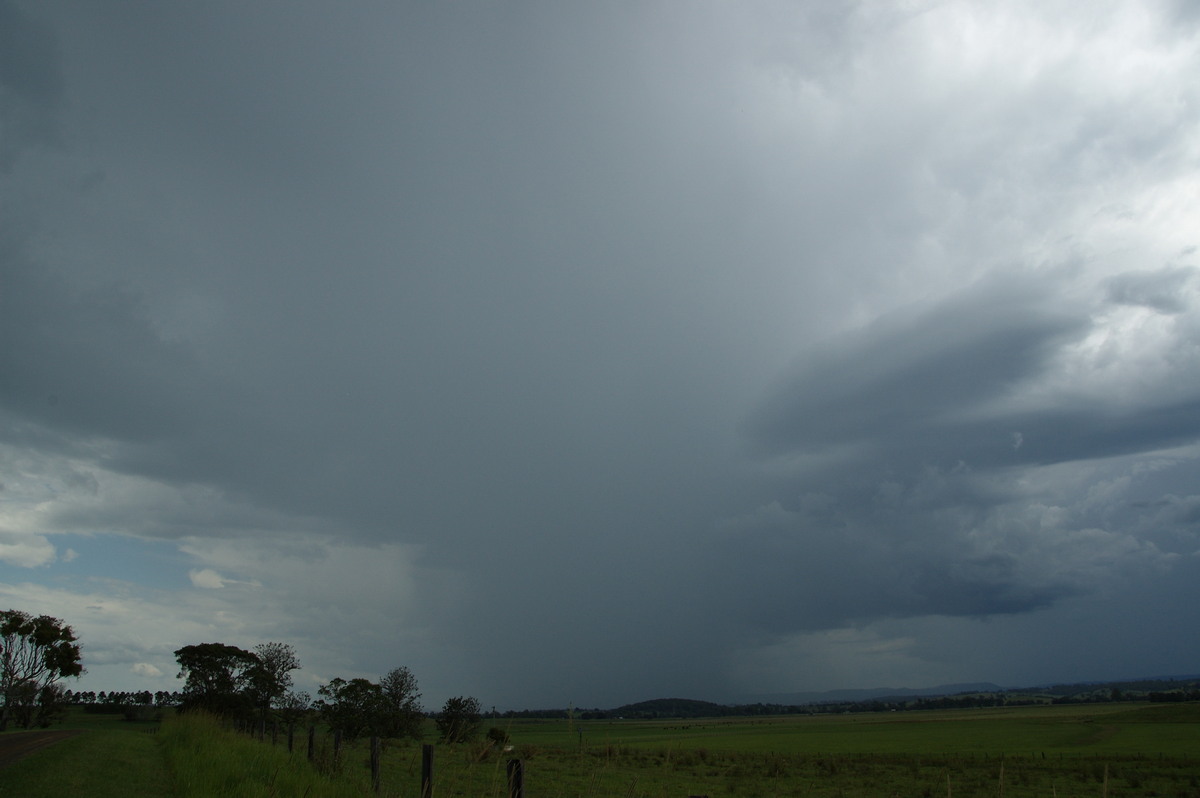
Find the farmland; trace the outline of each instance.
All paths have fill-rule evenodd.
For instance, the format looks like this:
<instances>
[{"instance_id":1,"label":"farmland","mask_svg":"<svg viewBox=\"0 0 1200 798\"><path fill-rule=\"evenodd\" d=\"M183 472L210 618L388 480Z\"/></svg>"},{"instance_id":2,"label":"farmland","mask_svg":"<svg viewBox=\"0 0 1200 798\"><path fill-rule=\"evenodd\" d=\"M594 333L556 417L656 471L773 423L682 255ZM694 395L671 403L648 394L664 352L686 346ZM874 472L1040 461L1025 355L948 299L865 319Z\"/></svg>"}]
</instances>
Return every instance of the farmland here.
<instances>
[{"instance_id":1,"label":"farmland","mask_svg":"<svg viewBox=\"0 0 1200 798\"><path fill-rule=\"evenodd\" d=\"M853 796L857 795L1058 796L1192 796L1200 794L1200 706L1192 704L1163 706L1100 704L928 712L674 721L522 722L508 730L526 764L530 795L747 796ZM455 763L455 795L496 794L492 762Z\"/></svg>"},{"instance_id":2,"label":"farmland","mask_svg":"<svg viewBox=\"0 0 1200 798\"><path fill-rule=\"evenodd\" d=\"M917 712L674 720L492 720L510 736L511 752L478 743L436 747L435 792L437 796L506 796L506 761L518 757L524 762L526 793L531 798L558 796L893 796L1194 796L1200 794L1200 703L1114 703ZM280 740L276 747L210 725L184 729L178 720L168 719L159 733L148 726L111 722L11 766L0 786L19 776L23 795L38 796L37 781L73 769L76 786L87 782L86 767L96 767L96 778L112 779L105 762L119 754L126 769L140 760L143 771L161 795L284 795L280 772L310 773L312 780L292 789L312 795L370 794L366 740L346 744L335 763L329 737L319 735L317 765L310 768L301 746L290 756ZM381 779L383 795L416 795L421 771L421 744L409 742L384 745ZM86 751L106 740L106 757L86 758ZM85 790L91 795L130 794L96 785ZM214 779L219 789L201 782L201 774ZM87 727L87 719L73 718L67 723Z\"/></svg>"}]
</instances>

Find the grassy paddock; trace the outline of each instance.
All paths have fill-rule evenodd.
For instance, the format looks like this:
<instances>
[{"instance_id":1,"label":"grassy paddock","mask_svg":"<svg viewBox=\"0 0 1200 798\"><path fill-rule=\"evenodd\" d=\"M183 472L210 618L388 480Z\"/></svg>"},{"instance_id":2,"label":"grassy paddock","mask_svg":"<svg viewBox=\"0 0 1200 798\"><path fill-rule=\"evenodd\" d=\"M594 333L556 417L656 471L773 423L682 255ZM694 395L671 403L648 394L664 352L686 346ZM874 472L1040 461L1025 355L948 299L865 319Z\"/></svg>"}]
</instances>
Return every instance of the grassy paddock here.
<instances>
[{"instance_id":1,"label":"grassy paddock","mask_svg":"<svg viewBox=\"0 0 1200 798\"><path fill-rule=\"evenodd\" d=\"M5 768L0 774L0 796L18 798L61 798L65 796L87 796L91 798L123 798L127 796L170 796L174 794L171 779L160 754L152 729L104 724L97 724L84 733L43 749Z\"/></svg>"},{"instance_id":2,"label":"grassy paddock","mask_svg":"<svg viewBox=\"0 0 1200 798\"><path fill-rule=\"evenodd\" d=\"M643 721L486 721L508 731L514 746L508 754L477 745L437 746L435 770L436 796L506 796L506 759L523 758L527 794L533 798L556 796L622 796L651 798L696 795L725 796L997 796L1134 796L1184 798L1200 795L1200 705L1149 705L1108 704L850 715ZM420 745L394 742L384 750L383 773L384 794L416 794L420 776ZM366 742L348 743L343 758L346 768L366 768Z\"/></svg>"},{"instance_id":3,"label":"grassy paddock","mask_svg":"<svg viewBox=\"0 0 1200 798\"><path fill-rule=\"evenodd\" d=\"M531 798L574 797L681 798L687 795L840 798L859 796L1007 796L1180 798L1200 795L1200 705L1102 704L927 712L652 721L484 721L508 731L514 750L498 751L481 744L436 747L435 796L506 797L506 760L524 759L526 794ZM156 735L137 725L93 722L93 731L36 754L0 777L0 795L179 796L370 796L367 741L348 742L335 762L329 735L318 735L316 766L307 763L305 736L297 735L296 753L288 754L282 734L276 747L226 730L210 718L168 718ZM384 747L381 796L417 795L422 764L419 743L389 741Z\"/></svg>"}]
</instances>

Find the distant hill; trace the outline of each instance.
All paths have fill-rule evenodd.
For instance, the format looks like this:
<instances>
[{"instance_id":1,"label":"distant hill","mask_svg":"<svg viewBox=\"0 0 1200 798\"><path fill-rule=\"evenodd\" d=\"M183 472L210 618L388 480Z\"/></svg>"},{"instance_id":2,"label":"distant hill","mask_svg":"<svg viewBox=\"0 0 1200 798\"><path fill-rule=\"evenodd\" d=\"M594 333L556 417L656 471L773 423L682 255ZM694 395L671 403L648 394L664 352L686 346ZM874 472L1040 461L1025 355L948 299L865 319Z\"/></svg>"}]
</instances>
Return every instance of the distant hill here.
<instances>
[{"instance_id":1,"label":"distant hill","mask_svg":"<svg viewBox=\"0 0 1200 798\"><path fill-rule=\"evenodd\" d=\"M1180 675L1122 680L1046 685L1022 688L1009 688L1006 693L1038 693L1055 696L1072 696L1111 690L1115 689L1125 693L1138 693L1167 692L1175 690L1190 690L1200 687L1200 675Z\"/></svg>"},{"instance_id":2,"label":"distant hill","mask_svg":"<svg viewBox=\"0 0 1200 798\"><path fill-rule=\"evenodd\" d=\"M792 693L758 697L753 703L727 704L680 698L668 698L648 700L625 705L605 712L608 717L638 718L689 718L735 716L766 714L781 714L807 706L835 704L854 704L885 700L901 702L914 698L938 697L968 693L999 693L1003 689L991 683L968 683L918 689L904 688L886 688L831 691L818 693Z\"/></svg>"},{"instance_id":3,"label":"distant hill","mask_svg":"<svg viewBox=\"0 0 1200 798\"><path fill-rule=\"evenodd\" d=\"M666 698L650 700L624 705L609 711L609 715L634 718L641 717L715 717L729 714L731 707L705 701L677 698Z\"/></svg>"},{"instance_id":4,"label":"distant hill","mask_svg":"<svg viewBox=\"0 0 1200 798\"><path fill-rule=\"evenodd\" d=\"M772 704L797 705L856 702L888 699L892 698L933 697L956 695L964 693L1000 693L1005 689L990 682L950 684L924 688L890 688L848 689L818 692L799 692L767 695L756 697L755 701Z\"/></svg>"},{"instance_id":5,"label":"distant hill","mask_svg":"<svg viewBox=\"0 0 1200 798\"><path fill-rule=\"evenodd\" d=\"M1200 701L1200 676L1190 675L1035 686L1020 688L1003 688L992 683L956 683L924 688L886 688L837 690L821 692L801 692L756 696L751 703L725 704L682 698L663 698L628 704L612 709L573 710L561 709L507 711L504 717L566 718L573 715L581 720L615 718L641 719L722 717L842 712L901 711L928 709L1038 704L1146 700L1159 702Z\"/></svg>"}]
</instances>

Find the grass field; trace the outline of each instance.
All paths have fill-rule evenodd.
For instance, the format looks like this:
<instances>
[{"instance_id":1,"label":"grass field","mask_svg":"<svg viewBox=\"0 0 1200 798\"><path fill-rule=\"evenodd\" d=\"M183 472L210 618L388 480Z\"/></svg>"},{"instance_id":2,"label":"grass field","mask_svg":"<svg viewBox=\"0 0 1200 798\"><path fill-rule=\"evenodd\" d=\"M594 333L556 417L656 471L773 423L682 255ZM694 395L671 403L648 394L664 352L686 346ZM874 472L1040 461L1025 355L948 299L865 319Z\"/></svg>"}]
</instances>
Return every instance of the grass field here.
<instances>
[{"instance_id":1,"label":"grass field","mask_svg":"<svg viewBox=\"0 0 1200 798\"><path fill-rule=\"evenodd\" d=\"M522 758L528 798L575 796L683 797L688 796L931 796L1170 797L1200 796L1200 704L1155 705L1122 703L924 712L646 721L486 721L507 730L514 750L505 753L480 745L436 746L435 796L507 796L506 760ZM98 716L73 715L68 724L90 732L38 753L0 773L0 796L291 796L371 795L366 741L346 745L335 763L328 736L319 738L317 766L310 766L298 738L296 754L247 738L208 724L168 720L161 730ZM383 796L416 796L422 767L419 743L385 744L381 779Z\"/></svg>"}]
</instances>

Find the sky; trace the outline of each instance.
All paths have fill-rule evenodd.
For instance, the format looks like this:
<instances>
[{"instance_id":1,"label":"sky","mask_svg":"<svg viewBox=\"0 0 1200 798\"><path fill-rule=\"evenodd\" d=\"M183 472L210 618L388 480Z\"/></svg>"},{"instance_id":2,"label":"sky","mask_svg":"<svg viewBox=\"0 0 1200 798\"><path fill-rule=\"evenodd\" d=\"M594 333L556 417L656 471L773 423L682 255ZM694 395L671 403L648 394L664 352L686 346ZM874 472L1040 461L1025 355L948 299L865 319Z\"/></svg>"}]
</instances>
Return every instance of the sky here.
<instances>
[{"instance_id":1,"label":"sky","mask_svg":"<svg viewBox=\"0 0 1200 798\"><path fill-rule=\"evenodd\" d=\"M301 659L296 688L410 667L430 709L459 694L499 708L608 707L664 696L737 703L791 692L990 681L1006 687L1200 672L1200 652L1200 224L1200 5L1182 0L957 2L623 1L320 2L0 0L0 606L59 616L79 633L88 672L73 689L178 690L174 650L187 644L289 642Z\"/></svg>"}]
</instances>

